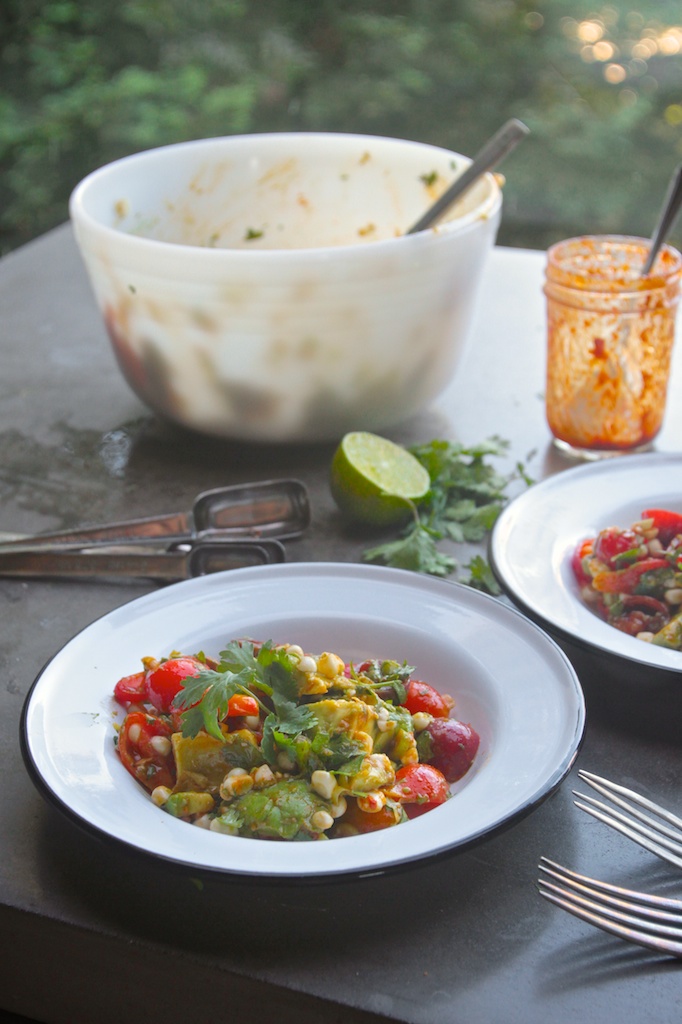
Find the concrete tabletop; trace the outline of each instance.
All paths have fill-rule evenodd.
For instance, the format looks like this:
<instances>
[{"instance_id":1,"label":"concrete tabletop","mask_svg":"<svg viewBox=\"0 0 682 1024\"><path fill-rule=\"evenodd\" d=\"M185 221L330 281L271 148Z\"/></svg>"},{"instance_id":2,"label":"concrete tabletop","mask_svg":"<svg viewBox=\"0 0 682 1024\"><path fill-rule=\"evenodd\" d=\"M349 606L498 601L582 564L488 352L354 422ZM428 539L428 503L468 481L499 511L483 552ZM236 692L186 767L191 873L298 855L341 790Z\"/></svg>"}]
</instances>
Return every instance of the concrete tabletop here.
<instances>
[{"instance_id":1,"label":"concrete tabletop","mask_svg":"<svg viewBox=\"0 0 682 1024\"><path fill-rule=\"evenodd\" d=\"M393 875L337 884L264 884L183 871L111 845L79 830L36 792L21 757L19 739L21 707L39 670L74 634L98 617L154 588L150 583L27 581L0 579L2 687L0 691L0 939L0 1008L38 1021L86 1024L140 1020L148 1024L227 1019L232 1021L409 1022L413 1024L538 1024L613 1020L678 1022L682 1006L679 965L590 928L541 900L535 888L540 855L619 884L682 895L682 876L573 807L572 791L578 766L643 790L652 798L682 812L682 686L565 645L585 691L588 717L584 742L572 771L554 794L520 822L473 848ZM68 225L0 260L0 530L29 533L189 508L196 493L217 486L273 476L296 476L308 486L313 514L310 531L286 547L291 561L360 561L369 538L343 525L328 491L327 474L333 446L249 446L195 437L158 421L130 392L116 366ZM522 460L535 479L568 469L553 447L543 414L544 352L543 253L497 248L489 261L469 353L456 380L428 411L389 433L400 444L445 437L472 444L495 434L510 440L509 464ZM655 447L675 452L682 437L682 360L677 352L666 423Z\"/></svg>"}]
</instances>

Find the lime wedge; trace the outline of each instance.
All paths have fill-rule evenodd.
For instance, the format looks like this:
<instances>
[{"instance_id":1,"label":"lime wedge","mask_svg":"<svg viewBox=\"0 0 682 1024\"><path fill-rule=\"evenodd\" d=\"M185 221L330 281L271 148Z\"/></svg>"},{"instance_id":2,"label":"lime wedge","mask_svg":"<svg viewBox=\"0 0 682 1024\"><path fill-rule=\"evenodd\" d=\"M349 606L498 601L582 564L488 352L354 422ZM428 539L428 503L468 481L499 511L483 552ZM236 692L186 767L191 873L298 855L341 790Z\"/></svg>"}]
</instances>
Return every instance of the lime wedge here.
<instances>
[{"instance_id":1,"label":"lime wedge","mask_svg":"<svg viewBox=\"0 0 682 1024\"><path fill-rule=\"evenodd\" d=\"M405 449L383 437L367 432L351 432L343 437L332 459L330 481L332 494L341 511L351 520L378 526L391 525L410 519L412 503L416 504L426 496L430 486L429 473L414 456Z\"/></svg>"}]
</instances>

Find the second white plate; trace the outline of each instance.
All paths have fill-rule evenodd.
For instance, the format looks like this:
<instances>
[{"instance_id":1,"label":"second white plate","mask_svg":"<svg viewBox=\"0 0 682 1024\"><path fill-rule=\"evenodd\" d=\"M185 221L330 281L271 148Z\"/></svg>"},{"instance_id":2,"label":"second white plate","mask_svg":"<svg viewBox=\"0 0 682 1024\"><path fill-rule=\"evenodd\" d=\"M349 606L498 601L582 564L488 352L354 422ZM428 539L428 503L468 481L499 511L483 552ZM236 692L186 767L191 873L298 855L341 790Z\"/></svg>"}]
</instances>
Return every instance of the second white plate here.
<instances>
[{"instance_id":1,"label":"second white plate","mask_svg":"<svg viewBox=\"0 0 682 1024\"><path fill-rule=\"evenodd\" d=\"M576 544L609 526L628 527L640 518L644 509L656 507L682 512L682 454L650 453L614 458L565 470L534 485L508 505L495 524L490 544L490 558L493 569L503 588L513 601L535 620L557 635L566 637L580 645L651 667L678 672L682 672L682 652L655 646L627 635L602 620L582 601L570 562Z\"/></svg>"}]
</instances>

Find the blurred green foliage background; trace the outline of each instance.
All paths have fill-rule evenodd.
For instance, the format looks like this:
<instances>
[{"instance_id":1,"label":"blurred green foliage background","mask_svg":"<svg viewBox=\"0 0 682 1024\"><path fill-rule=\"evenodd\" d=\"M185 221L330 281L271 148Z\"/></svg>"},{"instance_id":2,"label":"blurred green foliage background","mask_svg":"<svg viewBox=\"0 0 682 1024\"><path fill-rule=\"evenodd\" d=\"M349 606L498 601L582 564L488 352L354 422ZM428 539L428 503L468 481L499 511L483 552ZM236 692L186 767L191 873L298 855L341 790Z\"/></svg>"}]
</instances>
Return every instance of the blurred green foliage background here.
<instances>
[{"instance_id":1,"label":"blurred green foliage background","mask_svg":"<svg viewBox=\"0 0 682 1024\"><path fill-rule=\"evenodd\" d=\"M682 158L682 6L678 0L634 0L594 6L594 0L117 0L4 0L0 9L0 254L67 219L69 192L88 171L131 152L185 139L246 132L320 130L390 135L430 142L472 155L510 115L523 119L533 133L505 163L505 206L499 243L540 249L566 235L594 232L650 234L671 173ZM672 238L679 244L679 224Z\"/></svg>"}]
</instances>

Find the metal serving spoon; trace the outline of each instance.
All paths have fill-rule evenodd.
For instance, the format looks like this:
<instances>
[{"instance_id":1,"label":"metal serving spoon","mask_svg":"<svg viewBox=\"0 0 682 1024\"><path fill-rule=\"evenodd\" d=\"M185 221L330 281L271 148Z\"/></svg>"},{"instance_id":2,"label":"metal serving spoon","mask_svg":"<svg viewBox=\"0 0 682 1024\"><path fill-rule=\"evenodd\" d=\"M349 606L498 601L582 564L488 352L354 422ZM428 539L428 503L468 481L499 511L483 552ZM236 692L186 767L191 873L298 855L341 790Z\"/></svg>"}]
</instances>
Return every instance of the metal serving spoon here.
<instances>
[{"instance_id":1,"label":"metal serving spoon","mask_svg":"<svg viewBox=\"0 0 682 1024\"><path fill-rule=\"evenodd\" d=\"M674 171L668 186L668 190L659 215L659 219L651 240L649 252L641 272L641 276L647 276L652 268L660 248L664 241L676 218L682 203L682 163L680 163Z\"/></svg>"},{"instance_id":2,"label":"metal serving spoon","mask_svg":"<svg viewBox=\"0 0 682 1024\"><path fill-rule=\"evenodd\" d=\"M530 133L528 127L517 119L509 119L479 152L468 167L414 225L405 234L411 234L424 230L437 222L462 194L468 190L481 176L494 167Z\"/></svg>"}]
</instances>

